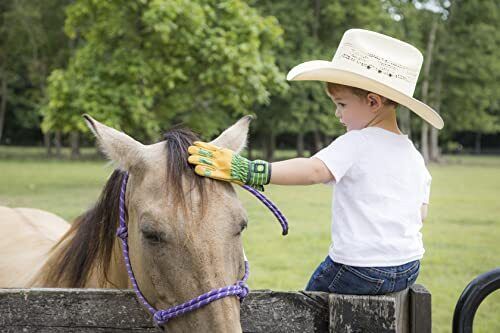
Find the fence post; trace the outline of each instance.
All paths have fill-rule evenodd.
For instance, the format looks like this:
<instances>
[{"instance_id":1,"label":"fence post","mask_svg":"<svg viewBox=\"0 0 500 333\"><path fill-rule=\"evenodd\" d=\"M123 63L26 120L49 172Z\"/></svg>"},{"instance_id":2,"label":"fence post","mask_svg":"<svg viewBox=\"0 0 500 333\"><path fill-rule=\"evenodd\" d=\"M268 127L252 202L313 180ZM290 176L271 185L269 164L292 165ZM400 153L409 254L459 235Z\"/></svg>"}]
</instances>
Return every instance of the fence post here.
<instances>
[{"instance_id":1,"label":"fence post","mask_svg":"<svg viewBox=\"0 0 500 333\"><path fill-rule=\"evenodd\" d=\"M411 319L410 332L413 333L432 333L432 319L431 296L430 292L423 286L417 284L410 287L410 321Z\"/></svg>"},{"instance_id":2,"label":"fence post","mask_svg":"<svg viewBox=\"0 0 500 333\"><path fill-rule=\"evenodd\" d=\"M371 332L396 333L431 333L431 295L427 289L420 285L414 285L408 289L395 293L384 295L375 296L359 295L348 295L330 294L329 298L330 314L330 322L329 329L330 333L339 332L360 332L367 333Z\"/></svg>"}]
</instances>

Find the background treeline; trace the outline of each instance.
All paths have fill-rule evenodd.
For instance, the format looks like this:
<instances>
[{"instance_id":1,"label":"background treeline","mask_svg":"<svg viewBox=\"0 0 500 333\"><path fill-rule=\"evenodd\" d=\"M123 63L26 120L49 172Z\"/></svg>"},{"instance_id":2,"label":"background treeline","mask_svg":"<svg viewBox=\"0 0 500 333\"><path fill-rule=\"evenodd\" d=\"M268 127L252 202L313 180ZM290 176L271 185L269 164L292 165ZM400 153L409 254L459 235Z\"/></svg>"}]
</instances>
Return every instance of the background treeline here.
<instances>
[{"instance_id":1,"label":"background treeline","mask_svg":"<svg viewBox=\"0 0 500 333\"><path fill-rule=\"evenodd\" d=\"M419 147L426 159L438 161L442 152L472 151L500 152L500 25L500 3L496 0L405 1L401 0L249 0L216 1L212 0L122 0L103 1L87 0L1 0L0 8L0 145L45 145L48 154L58 155L62 145L72 146L72 156L77 157L88 139L81 115L87 113L108 124L124 130L145 142L161 140L161 132L179 124L192 128L207 140L245 113L258 116L252 127L250 147L272 160L276 147L294 149L299 156L318 150L344 131L334 118L334 107L324 93L324 86L317 82L288 83L284 80L288 70L302 61L317 59L331 59L344 31L350 28L366 28L402 39L420 48L425 58L415 96L440 112L445 121L445 128L438 133L404 108L399 109L401 127Z\"/></svg>"}]
</instances>

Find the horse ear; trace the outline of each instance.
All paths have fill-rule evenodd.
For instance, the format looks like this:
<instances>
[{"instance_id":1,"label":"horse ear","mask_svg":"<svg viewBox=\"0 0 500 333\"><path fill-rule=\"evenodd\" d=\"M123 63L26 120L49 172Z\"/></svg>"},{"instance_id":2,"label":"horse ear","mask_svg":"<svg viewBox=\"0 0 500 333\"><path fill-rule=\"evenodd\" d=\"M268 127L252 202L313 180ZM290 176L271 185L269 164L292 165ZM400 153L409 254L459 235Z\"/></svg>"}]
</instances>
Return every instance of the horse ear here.
<instances>
[{"instance_id":1,"label":"horse ear","mask_svg":"<svg viewBox=\"0 0 500 333\"><path fill-rule=\"evenodd\" d=\"M96 137L101 150L109 159L117 164L119 168L128 171L133 167L141 163L144 159L143 154L145 150L144 145L124 133L102 124L86 114L83 115L87 125Z\"/></svg>"},{"instance_id":2,"label":"horse ear","mask_svg":"<svg viewBox=\"0 0 500 333\"><path fill-rule=\"evenodd\" d=\"M230 127L228 128L215 139L209 143L211 143L217 146L227 148L232 150L238 153L242 151L246 146L249 127L251 120L253 120L253 116L247 115L242 118Z\"/></svg>"}]
</instances>

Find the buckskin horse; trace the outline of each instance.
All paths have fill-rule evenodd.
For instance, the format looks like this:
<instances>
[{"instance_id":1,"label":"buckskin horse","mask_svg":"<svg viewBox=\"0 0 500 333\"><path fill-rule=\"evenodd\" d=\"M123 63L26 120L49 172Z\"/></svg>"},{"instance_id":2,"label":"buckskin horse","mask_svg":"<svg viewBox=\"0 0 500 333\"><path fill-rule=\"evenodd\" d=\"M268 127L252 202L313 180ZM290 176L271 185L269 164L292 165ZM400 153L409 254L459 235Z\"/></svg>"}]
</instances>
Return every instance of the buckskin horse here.
<instances>
[{"instance_id":1,"label":"buckskin horse","mask_svg":"<svg viewBox=\"0 0 500 333\"><path fill-rule=\"evenodd\" d=\"M149 145L144 145L125 134L107 126L85 114L85 121L95 136L101 149L116 166L95 205L70 224L50 213L34 209L0 207L0 287L123 288L133 288L122 253L124 243L116 236L120 217L120 190L125 183L127 187L123 194L127 227L126 232L130 263L142 295L153 308L159 309L171 307L214 289L233 285L246 274L241 235L247 224L246 213L231 184L196 176L187 161L187 148L197 137L188 130L174 129L165 134L164 141ZM171 332L241 332L239 297L232 296L223 298L167 322L164 327ZM251 117L245 116L211 142L219 146L241 151L245 145Z\"/></svg>"}]
</instances>

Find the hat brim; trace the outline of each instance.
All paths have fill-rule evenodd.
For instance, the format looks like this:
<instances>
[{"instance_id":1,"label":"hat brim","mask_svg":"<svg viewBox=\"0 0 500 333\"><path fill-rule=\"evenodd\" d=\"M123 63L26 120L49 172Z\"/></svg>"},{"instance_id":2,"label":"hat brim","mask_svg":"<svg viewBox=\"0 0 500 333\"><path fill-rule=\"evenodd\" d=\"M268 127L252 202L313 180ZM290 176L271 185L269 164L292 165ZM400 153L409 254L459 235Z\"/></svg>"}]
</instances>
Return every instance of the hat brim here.
<instances>
[{"instance_id":1,"label":"hat brim","mask_svg":"<svg viewBox=\"0 0 500 333\"><path fill-rule=\"evenodd\" d=\"M438 113L426 104L387 85L369 78L350 71L338 69L332 65L332 62L321 60L315 60L302 63L291 69L287 75L287 80L291 81L304 80L320 81L336 83L363 89L380 95L390 99L406 107L415 113L434 127L438 129L442 129L444 125L444 121Z\"/></svg>"}]
</instances>

